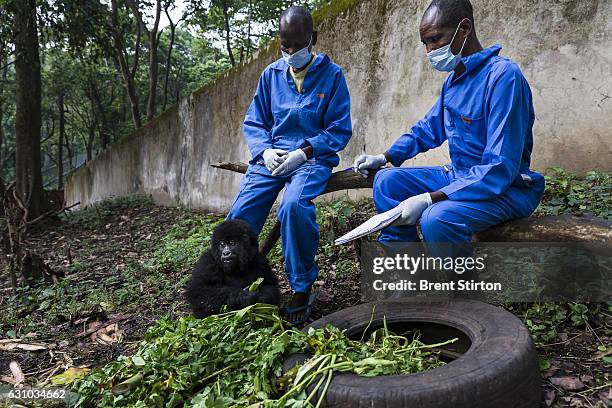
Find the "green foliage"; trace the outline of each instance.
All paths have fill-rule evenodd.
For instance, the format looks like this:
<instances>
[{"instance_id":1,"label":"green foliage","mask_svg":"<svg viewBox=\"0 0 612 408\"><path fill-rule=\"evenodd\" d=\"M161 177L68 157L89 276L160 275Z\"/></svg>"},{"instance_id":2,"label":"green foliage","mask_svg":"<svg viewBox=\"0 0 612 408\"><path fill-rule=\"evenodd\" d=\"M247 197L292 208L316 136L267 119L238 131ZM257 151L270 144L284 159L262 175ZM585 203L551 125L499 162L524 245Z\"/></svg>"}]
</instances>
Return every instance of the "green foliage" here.
<instances>
[{"instance_id":1,"label":"green foliage","mask_svg":"<svg viewBox=\"0 0 612 408\"><path fill-rule=\"evenodd\" d=\"M130 195L128 196L108 199L100 202L90 207L69 213L66 217L66 221L70 224L92 229L101 226L111 217L128 209L138 207L149 205L153 202L150 197L142 195Z\"/></svg>"},{"instance_id":2,"label":"green foliage","mask_svg":"<svg viewBox=\"0 0 612 408\"><path fill-rule=\"evenodd\" d=\"M317 203L317 221L322 232L321 236L322 240L330 242L333 244L333 241L341 235L340 231L345 231L350 220L358 204L354 201L348 200L335 200L333 201L326 201Z\"/></svg>"},{"instance_id":3,"label":"green foliage","mask_svg":"<svg viewBox=\"0 0 612 408\"><path fill-rule=\"evenodd\" d=\"M376 213L372 200L368 199L356 201L348 199L339 199L341 200L323 201L317 203L317 219L320 229L321 239L319 247L318 257L321 261L326 260L328 266L322 269L323 274L331 272L339 276L344 276L359 272L359 265L358 260L355 256L350 245L346 245L338 246L334 244L334 240Z\"/></svg>"},{"instance_id":4,"label":"green foliage","mask_svg":"<svg viewBox=\"0 0 612 408\"><path fill-rule=\"evenodd\" d=\"M558 215L566 213L580 214L589 213L607 219L612 219L612 173L593 171L589 171L584 178L579 178L574 174L558 167L550 169L551 173L546 176L546 189L541 203L537 210L537 215Z\"/></svg>"},{"instance_id":5,"label":"green foliage","mask_svg":"<svg viewBox=\"0 0 612 408\"><path fill-rule=\"evenodd\" d=\"M173 321L167 318L161 319L149 330L135 355L131 357L123 357L100 370L96 370L75 385L74 390L82 396L77 406L141 406L153 407L176 406L188 403L193 395L200 394L192 401L197 406L226 406L233 403L269 398L277 389L271 379L280 372L284 352L296 352L305 348L304 338L289 335L300 332L294 331L285 334L274 306L256 305L246 309L200 320L189 317Z\"/></svg>"},{"instance_id":6,"label":"green foliage","mask_svg":"<svg viewBox=\"0 0 612 408\"><path fill-rule=\"evenodd\" d=\"M72 390L80 396L73 401L74 406L93 406L172 407L179 406L202 407L248 406L261 402L267 407L308 407L316 390L320 388L325 395L327 385L319 381L312 393L307 395L306 390L320 375L329 381L334 372L350 372L367 376L403 374L413 373L443 365L431 349L453 342L457 339L434 345L426 345L419 341L416 333L398 336L388 331L386 326L374 332L366 342L351 341L338 329L330 326L305 333L293 328L285 328L275 306L257 304L241 310L208 317L202 320L186 317L173 321L166 317L159 320L147 333L137 352L131 357L124 356L104 367L96 370L74 383ZM302 365L282 375L282 364L285 356L299 351L314 355Z\"/></svg>"},{"instance_id":7,"label":"green foliage","mask_svg":"<svg viewBox=\"0 0 612 408\"><path fill-rule=\"evenodd\" d=\"M524 310L520 311L523 316L523 320L530 332L536 343L545 343L553 341L558 335L559 328L569 325L579 327L583 327L586 323L599 315L601 311L602 305L598 304L588 306L580 303L534 303ZM511 311L514 308L510 307Z\"/></svg>"},{"instance_id":8,"label":"green foliage","mask_svg":"<svg viewBox=\"0 0 612 408\"><path fill-rule=\"evenodd\" d=\"M358 261L351 252L351 246L337 246L333 244L335 239L365 220L366 215L374 215L375 211L371 200L354 201L347 199L340 199L336 200L321 200L316 203L316 215L320 233L320 240L317 261L324 275L331 269L339 275L358 272ZM278 243L269 253L268 258L273 266L282 270L283 255L281 245ZM263 228L260 239L265 239L271 231L274 224L277 220L276 215L276 208L273 208ZM356 212L365 212L360 214L356 217Z\"/></svg>"},{"instance_id":9,"label":"green foliage","mask_svg":"<svg viewBox=\"0 0 612 408\"><path fill-rule=\"evenodd\" d=\"M69 279L64 279L58 283L50 284L43 282L35 282L30 286L18 287L16 293L9 296L4 300L10 307L4 308L5 312L0 318L0 328L7 330L7 335L11 338L10 331L14 333L14 329L7 329L18 323L21 327L19 335L22 336L30 332L39 331L39 326L35 321L34 313L38 316L44 316L44 321L48 323L57 323L67 321L84 306L78 300L82 297L83 288L77 285Z\"/></svg>"},{"instance_id":10,"label":"green foliage","mask_svg":"<svg viewBox=\"0 0 612 408\"><path fill-rule=\"evenodd\" d=\"M167 271L179 271L187 269L194 265L197 260L202 253L210 244L213 229L218 224L224 220L213 216L204 216L206 217L190 218L183 220L177 225L173 226L169 231L162 239L161 245L154 252L152 258L148 263L148 267L162 272Z\"/></svg>"}]
</instances>

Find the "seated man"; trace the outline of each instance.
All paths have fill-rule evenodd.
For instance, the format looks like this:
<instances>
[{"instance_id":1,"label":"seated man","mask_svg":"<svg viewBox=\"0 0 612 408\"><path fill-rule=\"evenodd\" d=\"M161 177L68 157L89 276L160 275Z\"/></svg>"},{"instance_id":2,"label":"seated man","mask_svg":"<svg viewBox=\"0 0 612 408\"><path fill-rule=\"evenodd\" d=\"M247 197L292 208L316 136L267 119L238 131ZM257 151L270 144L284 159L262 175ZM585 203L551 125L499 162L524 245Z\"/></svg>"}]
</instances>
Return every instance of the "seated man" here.
<instances>
[{"instance_id":1,"label":"seated man","mask_svg":"<svg viewBox=\"0 0 612 408\"><path fill-rule=\"evenodd\" d=\"M436 70L451 72L442 87L440 97L425 117L413 126L410 132L401 135L384 154L357 156L353 170L365 176L369 169L377 169L389 162L396 167L420 153L439 146L447 139L452 164L441 167L392 168L379 171L374 179L373 196L378 211L383 212L398 206L402 209L401 218L380 233L379 241L418 241L415 225L420 222L422 235L426 243L454 243L451 253L462 253L468 248L473 234L507 220L529 216L539 204L545 185L543 176L529 169L533 142L531 129L535 118L530 87L515 62L498 55L502 46L496 45L483 49L476 35L472 7L468 0L433 0L425 12L419 27L421 40L425 46L429 61Z\"/></svg>"},{"instance_id":2,"label":"seated man","mask_svg":"<svg viewBox=\"0 0 612 408\"><path fill-rule=\"evenodd\" d=\"M309 293L318 273L314 258L320 241L313 199L324 192L333 167L339 164L338 152L344 149L352 134L349 93L342 71L327 55L312 53L312 47L317 43L317 32L313 30L313 21L309 12L301 7L294 6L284 11L280 18L280 44L283 57L267 67L260 77L257 89L244 121L244 133L252 158L227 219L239 218L249 222L258 235L281 188L286 187L277 215L281 225L281 238L287 276L294 293L285 310L287 319L297 324L306 320L315 297Z\"/></svg>"}]
</instances>

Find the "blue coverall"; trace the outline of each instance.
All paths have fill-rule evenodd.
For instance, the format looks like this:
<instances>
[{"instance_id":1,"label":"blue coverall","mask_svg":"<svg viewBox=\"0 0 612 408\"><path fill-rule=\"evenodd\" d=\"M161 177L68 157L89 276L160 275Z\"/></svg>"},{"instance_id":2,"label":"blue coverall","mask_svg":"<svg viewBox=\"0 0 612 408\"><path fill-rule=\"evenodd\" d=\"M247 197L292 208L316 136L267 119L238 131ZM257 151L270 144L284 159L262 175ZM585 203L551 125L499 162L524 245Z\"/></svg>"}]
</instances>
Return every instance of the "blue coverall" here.
<instances>
[{"instance_id":1,"label":"blue coverall","mask_svg":"<svg viewBox=\"0 0 612 408\"><path fill-rule=\"evenodd\" d=\"M287 64L282 58L268 66L261 75L253 100L246 114L243 130L252 158L229 213L227 219L239 218L249 222L258 235L281 188L286 187L277 215L281 225L281 237L286 271L290 285L295 292L307 292L318 275L315 257L319 242L319 233L313 200L324 191L333 168L340 162L337 152L343 150L352 135L349 92L341 68L332 62L326 54L319 54L307 73L300 94L289 72ZM262 154L265 149L278 148L290 151L310 145L313 149L313 157L289 174L281 176L273 176L263 164Z\"/></svg>"},{"instance_id":2,"label":"blue coverall","mask_svg":"<svg viewBox=\"0 0 612 408\"><path fill-rule=\"evenodd\" d=\"M543 194L545 183L542 175L529 169L533 141L532 128L535 117L529 85L516 64L509 59L498 56L501 46L494 45L479 52L462 58L466 70L459 76L452 72L443 85L439 99L427 114L407 133L402 135L387 151L394 166L400 166L405 160L440 145L447 139L452 164L441 167L416 167L383 169L376 174L373 189L374 202L379 212L387 211L409 197L426 192L442 191L449 198L429 206L422 214L420 224L424 241L434 243L458 243L468 247L473 234L507 220L529 216L536 208ZM418 237L415 226L386 227L380 234L379 241L416 241Z\"/></svg>"}]
</instances>

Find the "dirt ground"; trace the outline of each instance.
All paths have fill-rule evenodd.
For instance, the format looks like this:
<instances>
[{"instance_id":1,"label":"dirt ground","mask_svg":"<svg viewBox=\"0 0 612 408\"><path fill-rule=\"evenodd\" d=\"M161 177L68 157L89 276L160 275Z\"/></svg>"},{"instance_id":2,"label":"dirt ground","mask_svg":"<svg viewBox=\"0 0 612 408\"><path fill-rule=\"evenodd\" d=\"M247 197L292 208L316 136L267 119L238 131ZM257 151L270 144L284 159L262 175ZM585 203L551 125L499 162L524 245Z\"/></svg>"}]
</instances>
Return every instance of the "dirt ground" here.
<instances>
[{"instance_id":1,"label":"dirt ground","mask_svg":"<svg viewBox=\"0 0 612 408\"><path fill-rule=\"evenodd\" d=\"M215 220L218 215L177 208L159 207L144 199L133 199L116 203L81 215L72 214L62 220L50 221L29 235L28 246L38 252L52 269L65 272L64 284L50 290L47 284L33 292L22 291L16 296L12 294L7 274L0 275L0 345L17 344L13 350L0 348L0 384L9 384L14 380L8 364L16 360L28 382L39 387L51 385L51 377L72 367L87 368L99 367L118 357L133 352L149 326L162 315L183 316L189 313L182 291L189 276L189 267L176 270L151 267L154 251L161 245L171 229L192 218ZM544 333L548 329L547 324L554 325L554 338L534 337L541 358L543 395L542 407L612 407L610 308L606 305L590 306L586 321L575 326L571 321L548 321L545 313L541 318ZM322 272L316 284L317 304L312 319L360 303L359 276L354 248L339 252L324 248L326 221L321 221L323 247L317 260ZM273 267L281 280L284 295L289 293L277 247L271 255ZM342 227L347 229L366 216L367 209L353 212ZM518 305L514 311L523 320L525 315L524 306ZM25 344L36 344L39 349L30 351L18 347Z\"/></svg>"}]
</instances>

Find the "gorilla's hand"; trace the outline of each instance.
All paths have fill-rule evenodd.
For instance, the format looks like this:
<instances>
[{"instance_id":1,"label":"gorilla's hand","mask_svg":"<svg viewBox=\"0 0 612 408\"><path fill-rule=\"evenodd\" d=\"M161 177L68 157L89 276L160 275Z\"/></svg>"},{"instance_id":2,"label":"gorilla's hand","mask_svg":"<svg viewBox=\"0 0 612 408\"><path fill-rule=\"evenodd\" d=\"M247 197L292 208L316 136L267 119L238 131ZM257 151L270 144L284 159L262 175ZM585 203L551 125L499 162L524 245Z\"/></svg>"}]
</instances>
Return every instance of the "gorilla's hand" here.
<instances>
[{"instance_id":1,"label":"gorilla's hand","mask_svg":"<svg viewBox=\"0 0 612 408\"><path fill-rule=\"evenodd\" d=\"M251 292L247 290L243 290L238 294L238 298L237 300L240 308L241 308L254 304L258 302L258 291Z\"/></svg>"}]
</instances>

